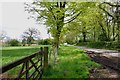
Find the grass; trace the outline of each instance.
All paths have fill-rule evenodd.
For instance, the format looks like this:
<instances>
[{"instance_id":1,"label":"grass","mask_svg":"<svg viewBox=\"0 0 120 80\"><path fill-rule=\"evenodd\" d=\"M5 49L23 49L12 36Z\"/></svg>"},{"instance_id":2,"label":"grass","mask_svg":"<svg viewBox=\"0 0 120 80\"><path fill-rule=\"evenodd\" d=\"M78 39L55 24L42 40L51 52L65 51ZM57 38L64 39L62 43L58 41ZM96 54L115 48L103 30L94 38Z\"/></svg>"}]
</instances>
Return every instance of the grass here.
<instances>
[{"instance_id":1,"label":"grass","mask_svg":"<svg viewBox=\"0 0 120 80\"><path fill-rule=\"evenodd\" d=\"M28 48L30 47L6 47L8 48L3 48L2 51L2 65L5 65L6 64L14 61L21 58L31 54L39 50L39 47L34 47L36 48L32 47Z\"/></svg>"},{"instance_id":2,"label":"grass","mask_svg":"<svg viewBox=\"0 0 120 80\"><path fill-rule=\"evenodd\" d=\"M23 47L24 46L18 47L3 47L0 51L1 52L3 53L0 53L0 55L3 55L1 56L0 56L2 59L2 63L1 61L2 65L1 63L0 66L5 65L19 59L27 56L32 54L37 51L40 50L40 47L43 47L43 44L42 46L29 46L25 47L27 46ZM17 75L20 70L22 65L20 65L6 72L5 75L6 73L8 77L15 77L16 75L16 73ZM48 45L44 45L45 48L45 46L49 46Z\"/></svg>"},{"instance_id":3,"label":"grass","mask_svg":"<svg viewBox=\"0 0 120 80\"><path fill-rule=\"evenodd\" d=\"M99 68L100 66L100 65L90 60L90 59L83 50L77 49L73 47L67 46L61 46L59 52L58 58L57 60L57 64L55 64L54 65L53 60L52 56L51 59L49 61L49 65L48 69L44 72L43 78L82 78L80 79L88 78L89 74L89 70L90 70L94 68ZM11 62L26 56L31 54L39 50L40 46L33 47L29 46L31 47L6 47L2 49L2 63L3 65ZM11 74L9 76L10 78L12 74L13 76L11 77L14 77L19 71L21 67L21 66L22 65L18 66L7 72L7 74Z\"/></svg>"},{"instance_id":4,"label":"grass","mask_svg":"<svg viewBox=\"0 0 120 80\"><path fill-rule=\"evenodd\" d=\"M1 56L2 54L2 64L0 64L0 66L3 65L4 65L8 63L12 62L16 60L29 55L39 50L41 46L29 46L25 47L27 46L23 47L22 46L20 47L3 47L2 49L2 53L0 53Z\"/></svg>"},{"instance_id":5,"label":"grass","mask_svg":"<svg viewBox=\"0 0 120 80\"><path fill-rule=\"evenodd\" d=\"M84 78L88 78L89 74L89 70L93 69L94 68L98 68L102 66L98 64L90 60L90 59L83 50L77 49L73 47L67 46L61 46L59 52L57 63L58 64L54 64L50 62L48 69L46 70L43 76L43 78L80 78L84 80Z\"/></svg>"}]
</instances>

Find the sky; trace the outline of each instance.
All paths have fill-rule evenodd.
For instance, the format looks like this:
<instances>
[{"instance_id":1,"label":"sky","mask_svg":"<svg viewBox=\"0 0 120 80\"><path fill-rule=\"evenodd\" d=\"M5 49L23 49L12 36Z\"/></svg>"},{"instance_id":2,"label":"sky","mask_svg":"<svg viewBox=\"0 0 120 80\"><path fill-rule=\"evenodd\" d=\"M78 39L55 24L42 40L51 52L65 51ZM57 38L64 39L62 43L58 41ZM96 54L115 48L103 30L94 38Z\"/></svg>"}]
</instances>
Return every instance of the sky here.
<instances>
[{"instance_id":1,"label":"sky","mask_svg":"<svg viewBox=\"0 0 120 80\"><path fill-rule=\"evenodd\" d=\"M49 37L49 35L47 33L47 29L46 31L45 25L40 24L36 24L35 20L33 19L28 19L30 20L26 19L31 15L29 13L25 12L24 6L24 2L27 1L32 2L32 0L0 0L0 33L2 29L4 31L5 31L9 37L14 38L20 39L21 38L21 34L27 29L31 27L37 28L40 32L41 34L41 38L43 38L44 39ZM110 0L105 0L108 1Z\"/></svg>"},{"instance_id":2,"label":"sky","mask_svg":"<svg viewBox=\"0 0 120 80\"><path fill-rule=\"evenodd\" d=\"M41 24L36 24L35 20L31 18L32 19L28 19L28 18L30 15L29 13L25 12L24 5L24 3L22 2L1 2L0 5L0 28L1 26L0 30L2 27L2 30L6 32L9 37L12 38L20 39L23 32L29 28L35 28L39 30L41 34L41 38L44 39L49 37L48 33L47 35L47 30L45 25Z\"/></svg>"}]
</instances>

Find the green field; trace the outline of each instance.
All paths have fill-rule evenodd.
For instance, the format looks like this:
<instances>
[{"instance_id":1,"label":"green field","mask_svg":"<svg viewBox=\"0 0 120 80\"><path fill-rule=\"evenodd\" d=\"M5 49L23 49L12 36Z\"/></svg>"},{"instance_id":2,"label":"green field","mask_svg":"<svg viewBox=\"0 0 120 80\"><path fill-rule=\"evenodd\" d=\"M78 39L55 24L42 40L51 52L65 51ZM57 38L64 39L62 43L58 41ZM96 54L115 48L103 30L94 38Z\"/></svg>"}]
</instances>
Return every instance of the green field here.
<instances>
[{"instance_id":1,"label":"green field","mask_svg":"<svg viewBox=\"0 0 120 80\"><path fill-rule=\"evenodd\" d=\"M16 60L29 55L41 49L39 48L42 46L28 46L26 47L6 47L2 48L2 53L0 53L1 56L2 54L2 64L0 64L0 65L4 65L8 63L12 62Z\"/></svg>"},{"instance_id":2,"label":"green field","mask_svg":"<svg viewBox=\"0 0 120 80\"><path fill-rule=\"evenodd\" d=\"M93 69L94 68L99 68L100 66L101 65L94 63L96 62L91 61L90 59L83 50L77 49L73 47L67 46L60 46L59 54L57 59L57 63L55 64L53 63L53 59L52 55L49 61L49 65L48 69L44 72L43 78L88 78L89 74L89 70ZM2 63L3 65L11 62L26 56L31 54L39 50L40 46L35 46L37 47L6 47L2 49ZM8 71L8 73L6 74L14 75L17 73L20 67L17 67L12 70Z\"/></svg>"}]
</instances>

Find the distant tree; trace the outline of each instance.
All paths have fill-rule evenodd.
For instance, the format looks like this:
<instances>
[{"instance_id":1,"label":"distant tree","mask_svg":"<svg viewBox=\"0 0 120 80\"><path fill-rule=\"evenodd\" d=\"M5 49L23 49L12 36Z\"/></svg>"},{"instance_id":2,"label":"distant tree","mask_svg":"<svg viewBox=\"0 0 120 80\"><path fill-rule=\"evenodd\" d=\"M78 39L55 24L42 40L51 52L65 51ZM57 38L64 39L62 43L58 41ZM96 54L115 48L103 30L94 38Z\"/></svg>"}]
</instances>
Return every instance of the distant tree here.
<instances>
[{"instance_id":1,"label":"distant tree","mask_svg":"<svg viewBox=\"0 0 120 80\"><path fill-rule=\"evenodd\" d=\"M18 46L19 45L19 41L16 39L10 39L12 40L8 41L8 44L11 46Z\"/></svg>"},{"instance_id":2,"label":"distant tree","mask_svg":"<svg viewBox=\"0 0 120 80\"><path fill-rule=\"evenodd\" d=\"M9 40L9 37L8 37L6 32L5 31L1 31L0 34L0 42L5 42Z\"/></svg>"},{"instance_id":3,"label":"distant tree","mask_svg":"<svg viewBox=\"0 0 120 80\"><path fill-rule=\"evenodd\" d=\"M22 36L23 38L22 42L24 45L26 41L29 46L32 42L33 41L39 39L40 39L40 33L38 29L32 28L27 29L25 32L24 31Z\"/></svg>"},{"instance_id":4,"label":"distant tree","mask_svg":"<svg viewBox=\"0 0 120 80\"><path fill-rule=\"evenodd\" d=\"M24 47L26 43L26 39L23 39L22 42L22 43Z\"/></svg>"}]
</instances>

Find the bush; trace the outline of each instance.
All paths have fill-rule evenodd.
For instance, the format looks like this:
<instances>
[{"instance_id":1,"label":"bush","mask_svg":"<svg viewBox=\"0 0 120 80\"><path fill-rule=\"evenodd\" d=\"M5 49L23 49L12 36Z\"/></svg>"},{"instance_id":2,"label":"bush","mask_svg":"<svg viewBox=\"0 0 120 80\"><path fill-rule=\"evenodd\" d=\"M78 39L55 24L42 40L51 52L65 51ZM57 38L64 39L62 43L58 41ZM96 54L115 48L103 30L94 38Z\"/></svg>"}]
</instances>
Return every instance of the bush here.
<instances>
[{"instance_id":1,"label":"bush","mask_svg":"<svg viewBox=\"0 0 120 80\"><path fill-rule=\"evenodd\" d=\"M8 41L8 44L11 46L19 46L19 41L15 39L10 39L12 40Z\"/></svg>"},{"instance_id":2,"label":"bush","mask_svg":"<svg viewBox=\"0 0 120 80\"><path fill-rule=\"evenodd\" d=\"M101 41L109 41L109 39L108 39L106 34L103 33L99 35L98 39Z\"/></svg>"},{"instance_id":3,"label":"bush","mask_svg":"<svg viewBox=\"0 0 120 80\"><path fill-rule=\"evenodd\" d=\"M116 42L110 42L101 41L97 42L80 42L76 45L83 46L94 48L104 48L115 49L119 49L120 47L120 43Z\"/></svg>"},{"instance_id":4,"label":"bush","mask_svg":"<svg viewBox=\"0 0 120 80\"><path fill-rule=\"evenodd\" d=\"M50 39L45 39L43 40L44 39L38 41L39 46L40 45L51 45L52 44L52 40Z\"/></svg>"},{"instance_id":5,"label":"bush","mask_svg":"<svg viewBox=\"0 0 120 80\"><path fill-rule=\"evenodd\" d=\"M88 45L89 47L96 48L104 48L105 46L105 42L101 42L103 41L99 42L89 42Z\"/></svg>"}]
</instances>

